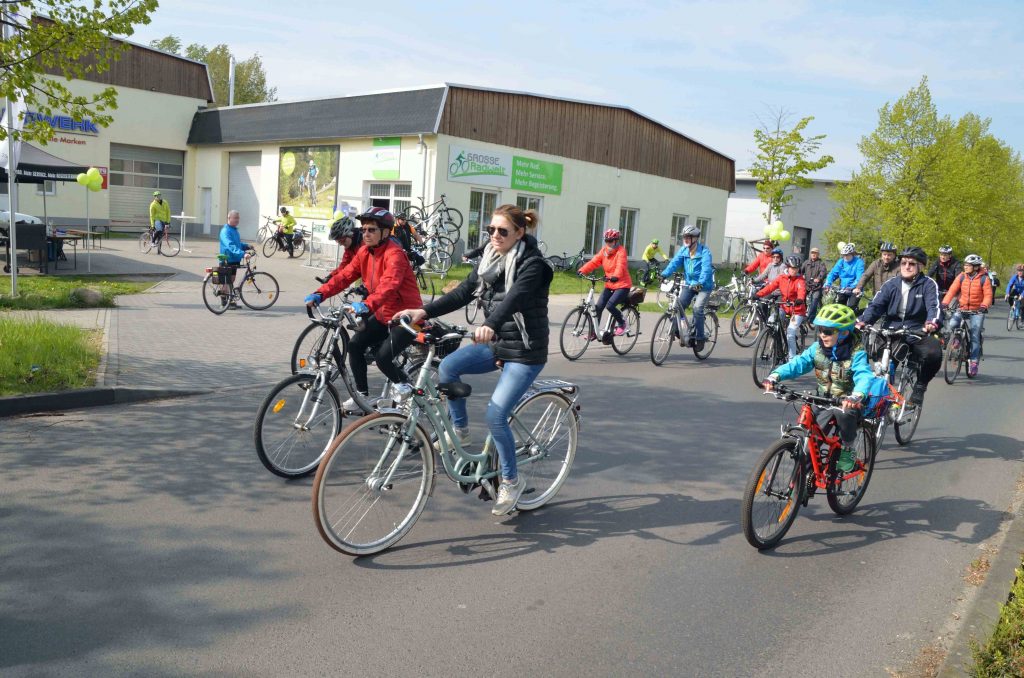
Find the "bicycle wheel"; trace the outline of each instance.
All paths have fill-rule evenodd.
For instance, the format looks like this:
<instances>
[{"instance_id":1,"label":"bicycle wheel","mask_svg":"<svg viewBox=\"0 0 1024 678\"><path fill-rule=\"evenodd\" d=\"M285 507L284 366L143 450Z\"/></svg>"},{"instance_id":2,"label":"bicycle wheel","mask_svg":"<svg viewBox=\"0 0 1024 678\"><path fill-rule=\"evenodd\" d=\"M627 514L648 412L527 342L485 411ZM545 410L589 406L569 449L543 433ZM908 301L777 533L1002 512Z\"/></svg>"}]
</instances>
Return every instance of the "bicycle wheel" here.
<instances>
[{"instance_id":1,"label":"bicycle wheel","mask_svg":"<svg viewBox=\"0 0 1024 678\"><path fill-rule=\"evenodd\" d=\"M317 471L313 485L313 514L318 531L327 544L338 551L354 556L368 555L387 549L407 534L421 514L433 487L434 479L433 454L428 435L420 424L411 431L407 417L401 415L375 413L359 419L346 427L330 446Z\"/></svg>"},{"instance_id":2,"label":"bicycle wheel","mask_svg":"<svg viewBox=\"0 0 1024 678\"><path fill-rule=\"evenodd\" d=\"M705 315L705 343L703 349L698 351L695 345L693 351L696 358L702 361L707 359L712 353L717 342L719 326L719 321L716 312L707 312Z\"/></svg>"},{"instance_id":3,"label":"bicycle wheel","mask_svg":"<svg viewBox=\"0 0 1024 678\"><path fill-rule=\"evenodd\" d=\"M458 209L447 207L444 214L444 219L455 224L457 230L463 226L463 215Z\"/></svg>"},{"instance_id":4,"label":"bicycle wheel","mask_svg":"<svg viewBox=\"0 0 1024 678\"><path fill-rule=\"evenodd\" d=\"M303 239L297 242L293 242L293 252L292 257L301 257L306 251L307 245L304 237Z\"/></svg>"},{"instance_id":5,"label":"bicycle wheel","mask_svg":"<svg viewBox=\"0 0 1024 678\"><path fill-rule=\"evenodd\" d=\"M749 304L744 304L735 312L730 324L730 332L733 339L736 344L742 347L750 347L756 342L760 334L760 323L757 317L756 307Z\"/></svg>"},{"instance_id":6,"label":"bicycle wheel","mask_svg":"<svg viewBox=\"0 0 1024 678\"><path fill-rule=\"evenodd\" d=\"M579 423L570 401L561 394L544 391L527 399L516 407L510 419L510 424L515 440L517 473L525 479L526 487L515 508L525 511L537 509L547 503L557 492L568 476L573 462L577 446Z\"/></svg>"},{"instance_id":7,"label":"bicycle wheel","mask_svg":"<svg viewBox=\"0 0 1024 678\"><path fill-rule=\"evenodd\" d=\"M214 285L212 282L212 276L208 274L203 280L202 291L202 295L204 303L211 312L218 315L222 314L227 310L229 302L229 296L220 294L220 285Z\"/></svg>"},{"instance_id":8,"label":"bicycle wheel","mask_svg":"<svg viewBox=\"0 0 1024 678\"><path fill-rule=\"evenodd\" d=\"M785 349L781 348L778 336L772 332L766 332L761 335L756 343L752 359L752 375L754 383L757 388L762 388L765 381L773 369L784 362L786 357Z\"/></svg>"},{"instance_id":9,"label":"bicycle wheel","mask_svg":"<svg viewBox=\"0 0 1024 678\"><path fill-rule=\"evenodd\" d=\"M655 298L655 303L663 310L667 311L669 306L670 296L664 292L659 288L656 293Z\"/></svg>"},{"instance_id":10,"label":"bicycle wheel","mask_svg":"<svg viewBox=\"0 0 1024 678\"><path fill-rule=\"evenodd\" d=\"M782 438L763 453L747 482L743 497L741 516L742 529L748 542L759 550L771 548L779 543L793 523L801 505L801 490L804 483L804 466L797 439Z\"/></svg>"},{"instance_id":11,"label":"bicycle wheel","mask_svg":"<svg viewBox=\"0 0 1024 678\"><path fill-rule=\"evenodd\" d=\"M452 266L452 259L450 253L440 248L440 241L445 239L439 239L438 247L431 251L426 262L426 266L429 271L441 274L445 274Z\"/></svg>"},{"instance_id":12,"label":"bicycle wheel","mask_svg":"<svg viewBox=\"0 0 1024 678\"><path fill-rule=\"evenodd\" d=\"M650 350L650 356L653 364L659 366L663 364L666 359L677 336L674 316L669 313L665 313L657 322L652 335Z\"/></svg>"},{"instance_id":13,"label":"bicycle wheel","mask_svg":"<svg viewBox=\"0 0 1024 678\"><path fill-rule=\"evenodd\" d=\"M416 277L419 290L426 303L432 302L436 295L436 289L434 279L425 275L422 270L417 270Z\"/></svg>"},{"instance_id":14,"label":"bicycle wheel","mask_svg":"<svg viewBox=\"0 0 1024 678\"><path fill-rule=\"evenodd\" d=\"M153 246L152 237L148 231L141 234L139 240L139 248L141 253L146 254L152 250Z\"/></svg>"},{"instance_id":15,"label":"bicycle wheel","mask_svg":"<svg viewBox=\"0 0 1024 678\"><path fill-rule=\"evenodd\" d=\"M422 209L417 206L409 206L405 211L408 222L421 223L424 219L424 214Z\"/></svg>"},{"instance_id":16,"label":"bicycle wheel","mask_svg":"<svg viewBox=\"0 0 1024 678\"><path fill-rule=\"evenodd\" d=\"M344 359L347 354L348 336L347 331L342 331L337 345L328 348L327 343L332 333L329 329L311 322L300 334L293 347L290 362L291 374L296 374L305 369L315 369L326 356L326 351L331 350L333 362L340 369L344 368Z\"/></svg>"},{"instance_id":17,"label":"bicycle wheel","mask_svg":"<svg viewBox=\"0 0 1024 678\"><path fill-rule=\"evenodd\" d=\"M901 445L908 445L915 433L924 405L912 405L910 400L913 389L917 382L918 376L916 370L906 366L899 391L903 401L890 407L893 423L893 429L897 442Z\"/></svg>"},{"instance_id":18,"label":"bicycle wheel","mask_svg":"<svg viewBox=\"0 0 1024 678\"><path fill-rule=\"evenodd\" d=\"M562 326L560 334L560 348L562 353L568 360L573 361L581 357L587 349L594 334L593 322L589 314L579 307L569 312Z\"/></svg>"},{"instance_id":19,"label":"bicycle wheel","mask_svg":"<svg viewBox=\"0 0 1024 678\"><path fill-rule=\"evenodd\" d=\"M176 256L180 253L181 249L180 243L177 237L173 236L167 236L159 244L159 253L167 257L172 257Z\"/></svg>"},{"instance_id":20,"label":"bicycle wheel","mask_svg":"<svg viewBox=\"0 0 1024 678\"><path fill-rule=\"evenodd\" d=\"M565 259L562 257L557 255L553 255L545 259L552 267L554 271L558 271L565 270Z\"/></svg>"},{"instance_id":21,"label":"bicycle wheel","mask_svg":"<svg viewBox=\"0 0 1024 678\"><path fill-rule=\"evenodd\" d=\"M615 336L613 332L612 347L615 352L620 355L624 355L631 351L637 342L640 331L639 332L640 316L638 310L634 307L628 307L621 312L626 323L626 330L624 334Z\"/></svg>"},{"instance_id":22,"label":"bicycle wheel","mask_svg":"<svg viewBox=\"0 0 1024 678\"><path fill-rule=\"evenodd\" d=\"M319 378L317 374L301 374L288 377L277 384L261 403L254 429L254 442L259 460L273 474L287 478L296 478L306 476L315 470L331 442L340 432L342 424L341 400L335 387L326 380L319 389L314 388Z\"/></svg>"},{"instance_id":23,"label":"bicycle wheel","mask_svg":"<svg viewBox=\"0 0 1024 678\"><path fill-rule=\"evenodd\" d=\"M264 226L259 229L256 237L257 244L263 244L270 235L269 229Z\"/></svg>"},{"instance_id":24,"label":"bicycle wheel","mask_svg":"<svg viewBox=\"0 0 1024 678\"><path fill-rule=\"evenodd\" d=\"M274 253L278 252L278 243L276 237L271 237L266 240L263 244L262 252L265 257L272 257Z\"/></svg>"},{"instance_id":25,"label":"bicycle wheel","mask_svg":"<svg viewBox=\"0 0 1024 678\"><path fill-rule=\"evenodd\" d=\"M475 324L480 311L481 302L477 299L473 299L465 308L465 315L467 323L471 325Z\"/></svg>"},{"instance_id":26,"label":"bicycle wheel","mask_svg":"<svg viewBox=\"0 0 1024 678\"><path fill-rule=\"evenodd\" d=\"M1014 316L1014 307L1010 306L1007 317L1006 322L1006 328L1008 332L1011 332L1014 328L1016 324L1016 320Z\"/></svg>"},{"instance_id":27,"label":"bicycle wheel","mask_svg":"<svg viewBox=\"0 0 1024 678\"><path fill-rule=\"evenodd\" d=\"M277 300L279 296L279 283L271 274L264 272L255 272L246 276L242 284L239 288L239 297L244 304L254 310L264 310L272 306Z\"/></svg>"},{"instance_id":28,"label":"bicycle wheel","mask_svg":"<svg viewBox=\"0 0 1024 678\"><path fill-rule=\"evenodd\" d=\"M946 383L952 385L961 372L963 365L963 357L966 351L964 334L959 328L952 333L947 343L945 354L943 361L943 367L944 379Z\"/></svg>"},{"instance_id":29,"label":"bicycle wheel","mask_svg":"<svg viewBox=\"0 0 1024 678\"><path fill-rule=\"evenodd\" d=\"M856 456L854 470L846 473L833 469L835 473L834 479L829 484L827 488L827 501L832 511L839 515L846 515L854 511L866 492L873 470L875 459L875 441L874 432L870 426L862 425L858 430L857 440L855 444Z\"/></svg>"}]
</instances>

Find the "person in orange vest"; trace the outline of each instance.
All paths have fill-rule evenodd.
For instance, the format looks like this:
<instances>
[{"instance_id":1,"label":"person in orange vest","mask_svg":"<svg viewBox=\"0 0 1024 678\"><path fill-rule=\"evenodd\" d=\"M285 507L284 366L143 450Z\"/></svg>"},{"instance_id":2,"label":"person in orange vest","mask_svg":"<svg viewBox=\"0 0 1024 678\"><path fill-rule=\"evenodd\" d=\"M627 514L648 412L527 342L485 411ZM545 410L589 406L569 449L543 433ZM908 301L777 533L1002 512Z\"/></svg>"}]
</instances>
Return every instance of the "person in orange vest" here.
<instances>
[{"instance_id":1,"label":"person in orange vest","mask_svg":"<svg viewBox=\"0 0 1024 678\"><path fill-rule=\"evenodd\" d=\"M984 317L992 303L992 284L988 273L983 271L984 263L980 255L970 254L963 261L963 272L954 278L942 302L944 310L955 299L959 299L959 309L951 315L947 327L948 333L960 324L962 317L961 312L966 311L976 313L969 317L972 346L969 358L968 373L972 377L977 375L984 323Z\"/></svg>"}]
</instances>

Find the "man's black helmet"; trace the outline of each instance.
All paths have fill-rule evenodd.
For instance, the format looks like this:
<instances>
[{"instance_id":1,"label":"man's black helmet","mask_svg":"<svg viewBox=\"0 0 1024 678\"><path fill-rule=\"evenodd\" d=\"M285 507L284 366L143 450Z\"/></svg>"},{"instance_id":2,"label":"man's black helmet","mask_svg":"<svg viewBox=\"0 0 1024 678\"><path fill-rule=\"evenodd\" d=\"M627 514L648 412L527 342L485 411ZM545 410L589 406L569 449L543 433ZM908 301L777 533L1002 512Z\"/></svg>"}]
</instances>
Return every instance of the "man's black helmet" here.
<instances>
[{"instance_id":1,"label":"man's black helmet","mask_svg":"<svg viewBox=\"0 0 1024 678\"><path fill-rule=\"evenodd\" d=\"M904 249L899 255L900 258L911 258L916 260L923 266L927 265L928 258L924 250L920 247L912 246Z\"/></svg>"},{"instance_id":2,"label":"man's black helmet","mask_svg":"<svg viewBox=\"0 0 1024 678\"><path fill-rule=\"evenodd\" d=\"M372 221L378 224L382 229L391 230L394 225L394 216L386 209L379 207L370 207L357 217L360 222L367 221Z\"/></svg>"},{"instance_id":3,"label":"man's black helmet","mask_svg":"<svg viewBox=\"0 0 1024 678\"><path fill-rule=\"evenodd\" d=\"M332 223L329 233L329 239L336 241L341 238L350 237L355 237L358 229L354 221L349 216L345 216Z\"/></svg>"},{"instance_id":4,"label":"man's black helmet","mask_svg":"<svg viewBox=\"0 0 1024 678\"><path fill-rule=\"evenodd\" d=\"M802 264L802 258L798 255L793 254L789 256L786 260L786 265L790 267L796 268L800 268Z\"/></svg>"}]
</instances>

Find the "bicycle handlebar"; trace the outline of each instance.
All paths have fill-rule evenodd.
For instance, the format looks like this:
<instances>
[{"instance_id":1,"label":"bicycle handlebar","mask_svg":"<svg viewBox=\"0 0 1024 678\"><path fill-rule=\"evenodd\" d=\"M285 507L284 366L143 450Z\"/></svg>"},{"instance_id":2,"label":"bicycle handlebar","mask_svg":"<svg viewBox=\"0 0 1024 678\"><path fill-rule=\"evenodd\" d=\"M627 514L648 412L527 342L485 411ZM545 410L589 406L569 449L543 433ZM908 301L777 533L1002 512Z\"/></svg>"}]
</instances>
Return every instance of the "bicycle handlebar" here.
<instances>
[{"instance_id":1,"label":"bicycle handlebar","mask_svg":"<svg viewBox=\"0 0 1024 678\"><path fill-rule=\"evenodd\" d=\"M412 325L410 316L404 315L395 320L390 321L389 325L398 325L414 336L419 337L422 333L423 337L423 343L427 344L432 343L440 343L452 339L462 339L470 332L465 327L459 326L452 326L449 331L439 337L431 331L433 327L424 327L423 331L418 330Z\"/></svg>"},{"instance_id":2,"label":"bicycle handlebar","mask_svg":"<svg viewBox=\"0 0 1024 678\"><path fill-rule=\"evenodd\" d=\"M915 330L908 328L899 328L893 329L877 328L871 325L866 325L861 330L861 332L880 335L884 337L890 337L913 336L921 338L928 336L928 333L923 330Z\"/></svg>"},{"instance_id":3,"label":"bicycle handlebar","mask_svg":"<svg viewBox=\"0 0 1024 678\"><path fill-rule=\"evenodd\" d=\"M772 391L766 391L765 395L771 395L778 399L789 401L798 400L822 407L841 407L843 397L821 396L810 392L798 391L776 384Z\"/></svg>"}]
</instances>

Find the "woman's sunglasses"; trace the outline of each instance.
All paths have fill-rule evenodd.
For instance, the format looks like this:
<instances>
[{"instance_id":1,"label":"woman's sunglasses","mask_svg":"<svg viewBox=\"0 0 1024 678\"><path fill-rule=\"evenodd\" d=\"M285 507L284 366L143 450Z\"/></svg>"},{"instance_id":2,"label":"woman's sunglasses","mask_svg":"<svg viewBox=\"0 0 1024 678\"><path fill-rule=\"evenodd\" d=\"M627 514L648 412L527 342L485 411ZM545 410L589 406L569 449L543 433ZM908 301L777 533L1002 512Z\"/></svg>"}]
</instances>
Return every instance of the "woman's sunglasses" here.
<instances>
[{"instance_id":1,"label":"woman's sunglasses","mask_svg":"<svg viewBox=\"0 0 1024 678\"><path fill-rule=\"evenodd\" d=\"M508 228L500 227L488 226L486 230L489 235L494 235L496 232L501 238L506 238L509 236L510 232Z\"/></svg>"},{"instance_id":2,"label":"woman's sunglasses","mask_svg":"<svg viewBox=\"0 0 1024 678\"><path fill-rule=\"evenodd\" d=\"M373 227L367 228L368 227L363 227L359 230L364 234L366 234L375 233L382 230L383 229Z\"/></svg>"}]
</instances>

